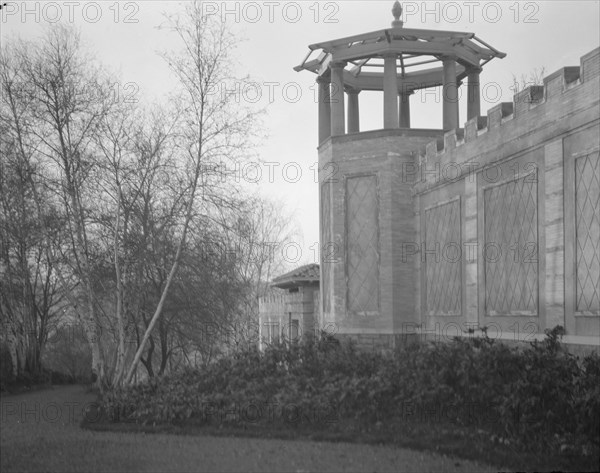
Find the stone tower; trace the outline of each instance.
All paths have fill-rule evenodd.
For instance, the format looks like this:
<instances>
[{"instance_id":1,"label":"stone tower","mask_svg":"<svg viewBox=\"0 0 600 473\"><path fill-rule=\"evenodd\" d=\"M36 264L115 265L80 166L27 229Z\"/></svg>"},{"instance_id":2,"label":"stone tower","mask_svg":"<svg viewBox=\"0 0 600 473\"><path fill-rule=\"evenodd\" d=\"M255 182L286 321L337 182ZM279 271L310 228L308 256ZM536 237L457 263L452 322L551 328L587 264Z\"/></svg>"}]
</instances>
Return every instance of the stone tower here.
<instances>
[{"instance_id":1,"label":"stone tower","mask_svg":"<svg viewBox=\"0 0 600 473\"><path fill-rule=\"evenodd\" d=\"M319 93L319 157L322 324L336 324L339 333L348 334L354 333L379 335L403 333L407 324L420 323L417 311L417 283L414 260L408 261L404 254L409 244L417 242L417 224L412 193L416 174L418 151L431 141L443 139L444 132L459 128L458 89L466 78L468 99L468 119L480 116L479 75L485 62L506 56L482 41L472 33L405 28L401 20L402 8L397 1L392 10L394 18L390 28L310 45L311 52L295 70L306 70L316 73ZM443 130L411 128L410 97L417 89L443 87ZM383 129L360 132L359 94L363 91L381 91L383 101ZM316 58L312 58L314 51L320 52Z\"/></svg>"}]
</instances>

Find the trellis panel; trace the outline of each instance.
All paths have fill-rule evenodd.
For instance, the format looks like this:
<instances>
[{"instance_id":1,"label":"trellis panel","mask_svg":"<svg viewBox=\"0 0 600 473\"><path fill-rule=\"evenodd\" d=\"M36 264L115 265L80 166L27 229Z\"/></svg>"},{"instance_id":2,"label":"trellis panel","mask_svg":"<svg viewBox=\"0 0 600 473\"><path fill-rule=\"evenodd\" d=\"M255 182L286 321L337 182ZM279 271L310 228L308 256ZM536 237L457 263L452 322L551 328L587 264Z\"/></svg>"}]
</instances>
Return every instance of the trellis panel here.
<instances>
[{"instance_id":1,"label":"trellis panel","mask_svg":"<svg viewBox=\"0 0 600 473\"><path fill-rule=\"evenodd\" d=\"M500 315L526 315L530 316L538 314L538 227L537 180L527 175L522 177L487 188L484 192L484 214L485 218L483 255L485 276L485 312L487 316Z\"/></svg>"},{"instance_id":2,"label":"trellis panel","mask_svg":"<svg viewBox=\"0 0 600 473\"><path fill-rule=\"evenodd\" d=\"M598 315L600 308L600 240L598 236L600 232L600 152L596 152L575 159L575 234L576 288L576 313L580 315Z\"/></svg>"},{"instance_id":3,"label":"trellis panel","mask_svg":"<svg viewBox=\"0 0 600 473\"><path fill-rule=\"evenodd\" d=\"M461 214L460 197L450 201L425 210L425 243L427 251L425 264L426 278L426 307L427 315L447 315L460 316L462 311L462 280L461 231Z\"/></svg>"},{"instance_id":4,"label":"trellis panel","mask_svg":"<svg viewBox=\"0 0 600 473\"><path fill-rule=\"evenodd\" d=\"M375 175L348 176L345 183L346 219L346 250L347 310L351 315L372 316L379 314L379 239L378 222L379 206L377 192L377 179Z\"/></svg>"}]
</instances>

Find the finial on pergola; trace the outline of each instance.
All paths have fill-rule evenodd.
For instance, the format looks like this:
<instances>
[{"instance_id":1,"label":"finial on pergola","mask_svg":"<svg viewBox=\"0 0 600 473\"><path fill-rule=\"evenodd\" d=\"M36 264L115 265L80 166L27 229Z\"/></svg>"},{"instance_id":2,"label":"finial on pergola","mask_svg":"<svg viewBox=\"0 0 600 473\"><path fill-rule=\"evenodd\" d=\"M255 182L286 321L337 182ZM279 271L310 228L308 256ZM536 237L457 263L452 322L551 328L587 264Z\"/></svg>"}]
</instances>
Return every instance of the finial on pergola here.
<instances>
[{"instance_id":1,"label":"finial on pergola","mask_svg":"<svg viewBox=\"0 0 600 473\"><path fill-rule=\"evenodd\" d=\"M397 0L396 0L394 4L392 9L392 13L394 18L394 20L392 23L392 27L396 28L397 27L403 27L403 21L399 20L402 14L402 7L399 1Z\"/></svg>"}]
</instances>

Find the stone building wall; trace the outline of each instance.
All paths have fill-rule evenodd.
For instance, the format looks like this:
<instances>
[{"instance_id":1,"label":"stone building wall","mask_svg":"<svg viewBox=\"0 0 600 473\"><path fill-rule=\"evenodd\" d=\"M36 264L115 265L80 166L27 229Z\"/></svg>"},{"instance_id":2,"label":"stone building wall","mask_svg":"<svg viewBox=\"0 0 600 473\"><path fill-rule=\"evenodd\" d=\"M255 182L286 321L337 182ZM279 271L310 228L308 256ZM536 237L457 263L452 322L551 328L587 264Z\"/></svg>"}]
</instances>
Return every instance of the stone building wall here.
<instances>
[{"instance_id":1,"label":"stone building wall","mask_svg":"<svg viewBox=\"0 0 600 473\"><path fill-rule=\"evenodd\" d=\"M429 332L446 325L448 333L483 324L503 338L528 339L556 325L564 325L570 341L597 345L600 334L600 230L599 225L600 141L599 74L600 48L581 57L580 67L564 68L546 77L543 86L532 86L518 93L512 103L502 103L489 110L487 117L475 118L466 123L464 132L447 132L441 141L428 144L418 158L418 177L414 187L414 206L420 252L411 260L419 275L417 309Z\"/></svg>"},{"instance_id":2,"label":"stone building wall","mask_svg":"<svg viewBox=\"0 0 600 473\"><path fill-rule=\"evenodd\" d=\"M313 285L295 287L292 291L284 289L271 288L268 295L259 298L259 329L260 347L264 347L268 342L298 340L302 337L310 336L315 330L315 307L319 307L314 300L319 297L319 286Z\"/></svg>"},{"instance_id":3,"label":"stone building wall","mask_svg":"<svg viewBox=\"0 0 600 473\"><path fill-rule=\"evenodd\" d=\"M330 137L319 147L322 261L319 324L334 323L338 334L363 340L377 347L375 338L385 339L384 346L391 346L410 336L444 339L488 327L488 334L510 340L530 340L543 336L544 329L563 324L567 331L566 343L597 347L600 334L599 224L600 48L582 56L579 67L566 67L544 78L544 86L532 86L518 93L512 102L496 105L484 116L470 119L462 129L445 133L438 130L392 129Z\"/></svg>"},{"instance_id":4,"label":"stone building wall","mask_svg":"<svg viewBox=\"0 0 600 473\"><path fill-rule=\"evenodd\" d=\"M280 337L281 330L284 322L283 318L285 311L287 291L275 288L271 288L266 295L259 298L259 346L262 348L267 343L271 341L276 337Z\"/></svg>"}]
</instances>

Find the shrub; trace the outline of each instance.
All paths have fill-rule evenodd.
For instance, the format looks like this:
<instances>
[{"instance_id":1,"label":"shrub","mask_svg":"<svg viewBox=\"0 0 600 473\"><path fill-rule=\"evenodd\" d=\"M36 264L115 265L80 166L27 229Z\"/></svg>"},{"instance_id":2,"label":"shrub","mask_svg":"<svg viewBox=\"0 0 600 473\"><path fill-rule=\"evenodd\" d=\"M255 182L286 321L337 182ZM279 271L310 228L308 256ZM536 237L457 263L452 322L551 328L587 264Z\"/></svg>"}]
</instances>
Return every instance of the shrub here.
<instances>
[{"instance_id":1,"label":"shrub","mask_svg":"<svg viewBox=\"0 0 600 473\"><path fill-rule=\"evenodd\" d=\"M352 344L323 339L296 344L270 346L262 353L255 349L248 349L200 368L188 369L134 386L105 393L103 400L105 410L113 420L146 423L187 423L244 426L253 425L328 424L334 421L369 429L381 425L400 426L408 422L431 422L474 426L522 447L550 449L578 448L585 454L600 446L598 429L600 408L600 359L595 353L581 360L566 352L560 344L561 328L548 331L545 341L512 348L488 338L456 339L449 343L414 344L400 347L391 355L361 352Z\"/></svg>"}]
</instances>

